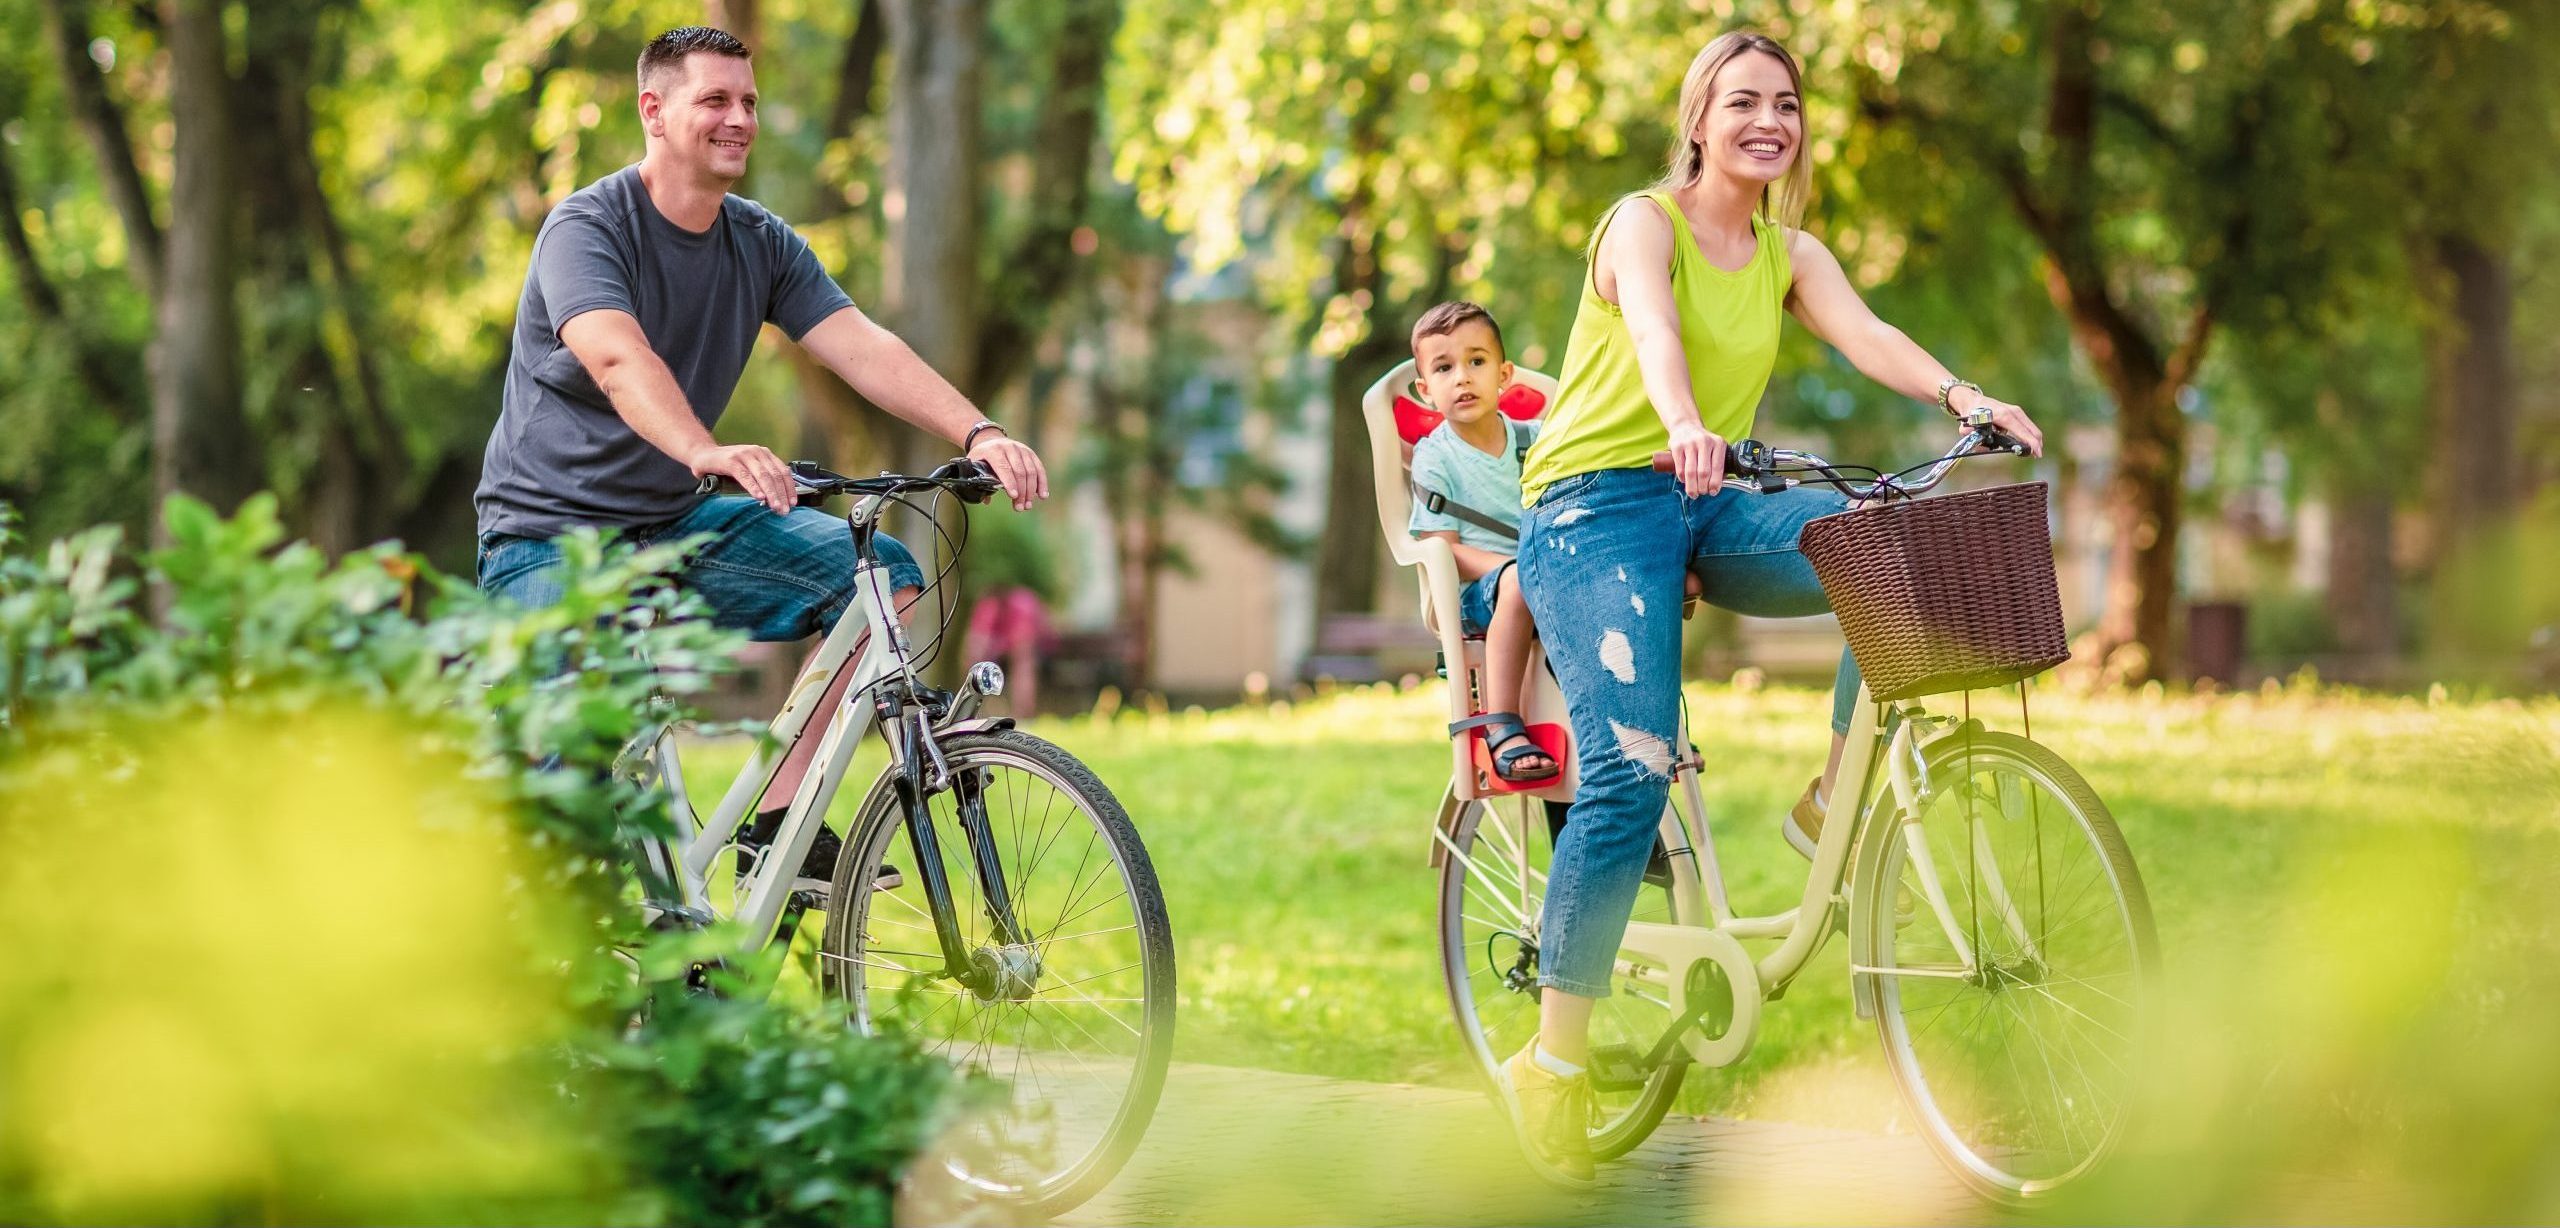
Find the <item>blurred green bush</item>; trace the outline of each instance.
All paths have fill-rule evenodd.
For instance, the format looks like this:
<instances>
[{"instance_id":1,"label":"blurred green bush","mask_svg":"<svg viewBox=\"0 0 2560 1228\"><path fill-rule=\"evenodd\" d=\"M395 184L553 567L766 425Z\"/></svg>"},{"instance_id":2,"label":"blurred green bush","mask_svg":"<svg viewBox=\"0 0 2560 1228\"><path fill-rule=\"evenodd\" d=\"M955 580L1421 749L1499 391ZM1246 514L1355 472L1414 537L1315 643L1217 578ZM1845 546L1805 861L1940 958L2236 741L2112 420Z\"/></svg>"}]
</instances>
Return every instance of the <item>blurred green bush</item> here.
<instances>
[{"instance_id":1,"label":"blurred green bush","mask_svg":"<svg viewBox=\"0 0 2560 1228\"><path fill-rule=\"evenodd\" d=\"M627 737L704 688L735 645L664 579L675 551L613 551L592 534L568 538L565 600L539 612L497 604L387 545L330 563L305 545L285 545L272 500L261 496L228 521L183 498L165 509L172 544L136 569L107 529L29 550L0 511L0 888L9 902L0 975L0 1222L275 1222L886 1223L899 1173L958 1102L949 1070L896 1038L865 1038L805 1005L687 993L683 958L618 959L649 944L621 860L627 839L669 821L659 800L609 769Z\"/></svg>"}]
</instances>

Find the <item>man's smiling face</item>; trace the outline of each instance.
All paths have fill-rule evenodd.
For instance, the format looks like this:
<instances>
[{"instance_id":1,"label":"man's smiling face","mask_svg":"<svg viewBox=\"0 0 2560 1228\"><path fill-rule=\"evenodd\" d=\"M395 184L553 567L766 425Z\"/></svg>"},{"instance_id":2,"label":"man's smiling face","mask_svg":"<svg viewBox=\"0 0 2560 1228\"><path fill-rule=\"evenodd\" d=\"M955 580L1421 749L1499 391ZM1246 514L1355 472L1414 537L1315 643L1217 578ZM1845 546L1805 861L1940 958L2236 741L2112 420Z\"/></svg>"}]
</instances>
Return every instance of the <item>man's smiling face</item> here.
<instances>
[{"instance_id":1,"label":"man's smiling face","mask_svg":"<svg viewBox=\"0 0 2560 1228\"><path fill-rule=\"evenodd\" d=\"M686 57L678 70L662 70L642 96L641 109L651 137L657 138L665 155L679 165L697 170L705 177L732 182L742 177L758 129L757 96L752 65L746 58L698 51Z\"/></svg>"}]
</instances>

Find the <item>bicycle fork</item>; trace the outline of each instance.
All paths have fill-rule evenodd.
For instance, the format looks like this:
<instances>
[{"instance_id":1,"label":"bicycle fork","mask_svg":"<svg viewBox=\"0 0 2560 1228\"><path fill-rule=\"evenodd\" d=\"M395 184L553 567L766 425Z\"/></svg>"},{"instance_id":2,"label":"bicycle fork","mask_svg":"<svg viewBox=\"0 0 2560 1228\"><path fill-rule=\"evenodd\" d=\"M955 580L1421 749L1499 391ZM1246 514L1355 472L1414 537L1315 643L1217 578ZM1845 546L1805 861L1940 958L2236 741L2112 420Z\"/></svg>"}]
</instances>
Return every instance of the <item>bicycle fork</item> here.
<instances>
[{"instance_id":1,"label":"bicycle fork","mask_svg":"<svg viewBox=\"0 0 2560 1228\"><path fill-rule=\"evenodd\" d=\"M985 997L1027 998L1038 975L1037 958L1015 912L986 812L983 773L975 769L949 770L933 740L927 715L921 709L907 712L906 753L893 786L903 810L909 839L918 861L917 871L936 930L947 976ZM928 772L952 792L959 821L994 940L984 951L968 948L927 799L936 789L929 787Z\"/></svg>"}]
</instances>

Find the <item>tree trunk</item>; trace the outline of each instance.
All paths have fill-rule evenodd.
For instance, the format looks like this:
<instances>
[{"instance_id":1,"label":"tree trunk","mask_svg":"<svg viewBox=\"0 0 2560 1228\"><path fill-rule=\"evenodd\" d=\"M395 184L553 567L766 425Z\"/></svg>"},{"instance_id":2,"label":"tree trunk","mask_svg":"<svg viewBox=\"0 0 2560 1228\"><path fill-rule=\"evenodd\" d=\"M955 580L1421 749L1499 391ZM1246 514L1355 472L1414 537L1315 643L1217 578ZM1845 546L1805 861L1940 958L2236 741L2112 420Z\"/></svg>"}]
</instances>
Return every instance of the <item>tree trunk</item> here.
<instances>
[{"instance_id":1,"label":"tree trunk","mask_svg":"<svg viewBox=\"0 0 2560 1228\"><path fill-rule=\"evenodd\" d=\"M839 75L837 96L826 120L825 139L830 143L848 136L857 123L870 114L878 71L886 45L886 18L881 0L859 0ZM828 194L837 209L843 208L841 195Z\"/></svg>"},{"instance_id":2,"label":"tree trunk","mask_svg":"<svg viewBox=\"0 0 2560 1228\"><path fill-rule=\"evenodd\" d=\"M1164 478L1151 465L1124 466L1119 476L1124 491L1115 519L1123 525L1121 548L1123 683L1132 699L1154 689L1156 619L1164 565L1165 503L1159 488ZM1126 424L1118 433L1123 440L1143 446L1144 434L1134 436ZM1112 412L1123 416L1146 411L1116 407Z\"/></svg>"},{"instance_id":3,"label":"tree trunk","mask_svg":"<svg viewBox=\"0 0 2560 1228\"><path fill-rule=\"evenodd\" d=\"M760 51L760 0L705 0L705 23L730 34L746 44L751 52Z\"/></svg>"},{"instance_id":4,"label":"tree trunk","mask_svg":"<svg viewBox=\"0 0 2560 1228\"><path fill-rule=\"evenodd\" d=\"M882 298L885 313L900 335L927 363L967 393L977 360L979 191L979 77L984 15L978 0L888 0L886 8L894 70L888 122L890 146L884 194L887 256ZM949 442L916 437L905 453L910 463L928 465L948 453Z\"/></svg>"},{"instance_id":5,"label":"tree trunk","mask_svg":"<svg viewBox=\"0 0 2560 1228\"><path fill-rule=\"evenodd\" d=\"M152 350L154 474L157 495L192 494L227 512L258 486L257 456L242 412L234 286L232 148L222 0L168 0L165 17L175 149L165 275ZM155 536L166 531L155 519Z\"/></svg>"},{"instance_id":6,"label":"tree trunk","mask_svg":"<svg viewBox=\"0 0 2560 1228\"><path fill-rule=\"evenodd\" d=\"M886 0L887 29L894 68L887 121L889 152L883 197L885 232L883 307L888 321L923 360L968 395L977 360L980 108L980 66L985 15L979 0ZM930 577L944 574L954 626L966 626L968 584L937 533L920 556ZM898 429L900 470L920 474L951 456L954 443L911 429ZM966 664L954 650L941 653L934 670L939 678L954 679Z\"/></svg>"},{"instance_id":7,"label":"tree trunk","mask_svg":"<svg viewBox=\"0 0 2560 1228\"><path fill-rule=\"evenodd\" d=\"M330 348L323 305L329 301L315 276L316 225L306 208L319 186L309 145L310 125L306 94L321 5L313 0L273 0L250 9L243 39L243 71L231 84L231 123L238 131L268 134L237 149L234 171L239 207L248 220L249 245L239 260L239 275L252 286L252 335L260 344L252 362L283 371L269 427L311 439L313 463L287 515L299 533L328 555L344 554L370 540L369 529L390 519L375 506L394 493L375 470Z\"/></svg>"},{"instance_id":8,"label":"tree trunk","mask_svg":"<svg viewBox=\"0 0 2560 1228\"><path fill-rule=\"evenodd\" d=\"M2431 395L2436 428L2437 522L2430 600L2435 648L2462 657L2477 658L2514 648L2521 628L2515 515L2523 489L2517 442L2519 420L2511 350L2515 290L2505 254L2469 235L2450 233L2433 237L2430 254L2442 278L2445 300L2429 348Z\"/></svg>"},{"instance_id":9,"label":"tree trunk","mask_svg":"<svg viewBox=\"0 0 2560 1228\"><path fill-rule=\"evenodd\" d=\"M1380 552L1376 519L1367 506L1373 497L1371 452L1362 405L1363 393L1386 369L1406 355L1402 337L1386 311L1371 310L1367 335L1336 360L1329 375L1329 455L1327 471L1327 514L1318 543L1316 570L1316 615L1371 612L1376 608Z\"/></svg>"},{"instance_id":10,"label":"tree trunk","mask_svg":"<svg viewBox=\"0 0 2560 1228\"><path fill-rule=\"evenodd\" d=\"M1085 220L1111 42L1119 21L1120 0L1062 0L1066 7L1060 32L1049 52L1051 72L1030 154L1033 166L1025 227L1000 264L977 349L978 366L968 385L982 403L992 400L1026 370L1047 319L1047 307L1062 298L1079 262L1072 246L1074 232Z\"/></svg>"},{"instance_id":11,"label":"tree trunk","mask_svg":"<svg viewBox=\"0 0 2560 1228\"><path fill-rule=\"evenodd\" d=\"M2120 376L2117 382L2117 454L2104 491L2110 542L2102 610L2091 652L2094 664L2126 683L2172 676L2178 659L2175 622L2177 547L2182 518L2181 491L2185 425L2176 401L2179 389L2164 382L2145 382Z\"/></svg>"},{"instance_id":12,"label":"tree trunk","mask_svg":"<svg viewBox=\"0 0 2560 1228\"><path fill-rule=\"evenodd\" d=\"M56 56L73 113L95 151L105 191L120 216L127 237L129 273L147 297L158 301L165 258L163 236L154 218L150 197L136 164L122 114L106 90L102 75L88 54L91 41L86 0L45 0Z\"/></svg>"}]
</instances>

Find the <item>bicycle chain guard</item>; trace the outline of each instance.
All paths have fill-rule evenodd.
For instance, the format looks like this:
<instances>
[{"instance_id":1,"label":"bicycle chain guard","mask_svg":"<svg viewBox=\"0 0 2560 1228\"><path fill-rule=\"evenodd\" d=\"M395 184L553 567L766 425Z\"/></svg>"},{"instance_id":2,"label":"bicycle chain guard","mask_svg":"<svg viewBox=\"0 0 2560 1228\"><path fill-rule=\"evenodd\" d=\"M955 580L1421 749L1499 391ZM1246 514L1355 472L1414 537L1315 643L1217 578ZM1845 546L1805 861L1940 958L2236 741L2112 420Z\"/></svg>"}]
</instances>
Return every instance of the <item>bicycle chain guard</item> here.
<instances>
[{"instance_id":1,"label":"bicycle chain guard","mask_svg":"<svg viewBox=\"0 0 2560 1228\"><path fill-rule=\"evenodd\" d=\"M1642 963L1666 971L1671 1007L1677 1019L1697 1021L1680 1027L1677 1034L1694 1061L1708 1067L1729 1066L1749 1050L1755 1038L1764 994L1756 966L1738 939L1718 929L1642 922L1630 924L1621 949L1641 957ZM1707 1028L1729 1013L1729 1022L1712 1035Z\"/></svg>"}]
</instances>

